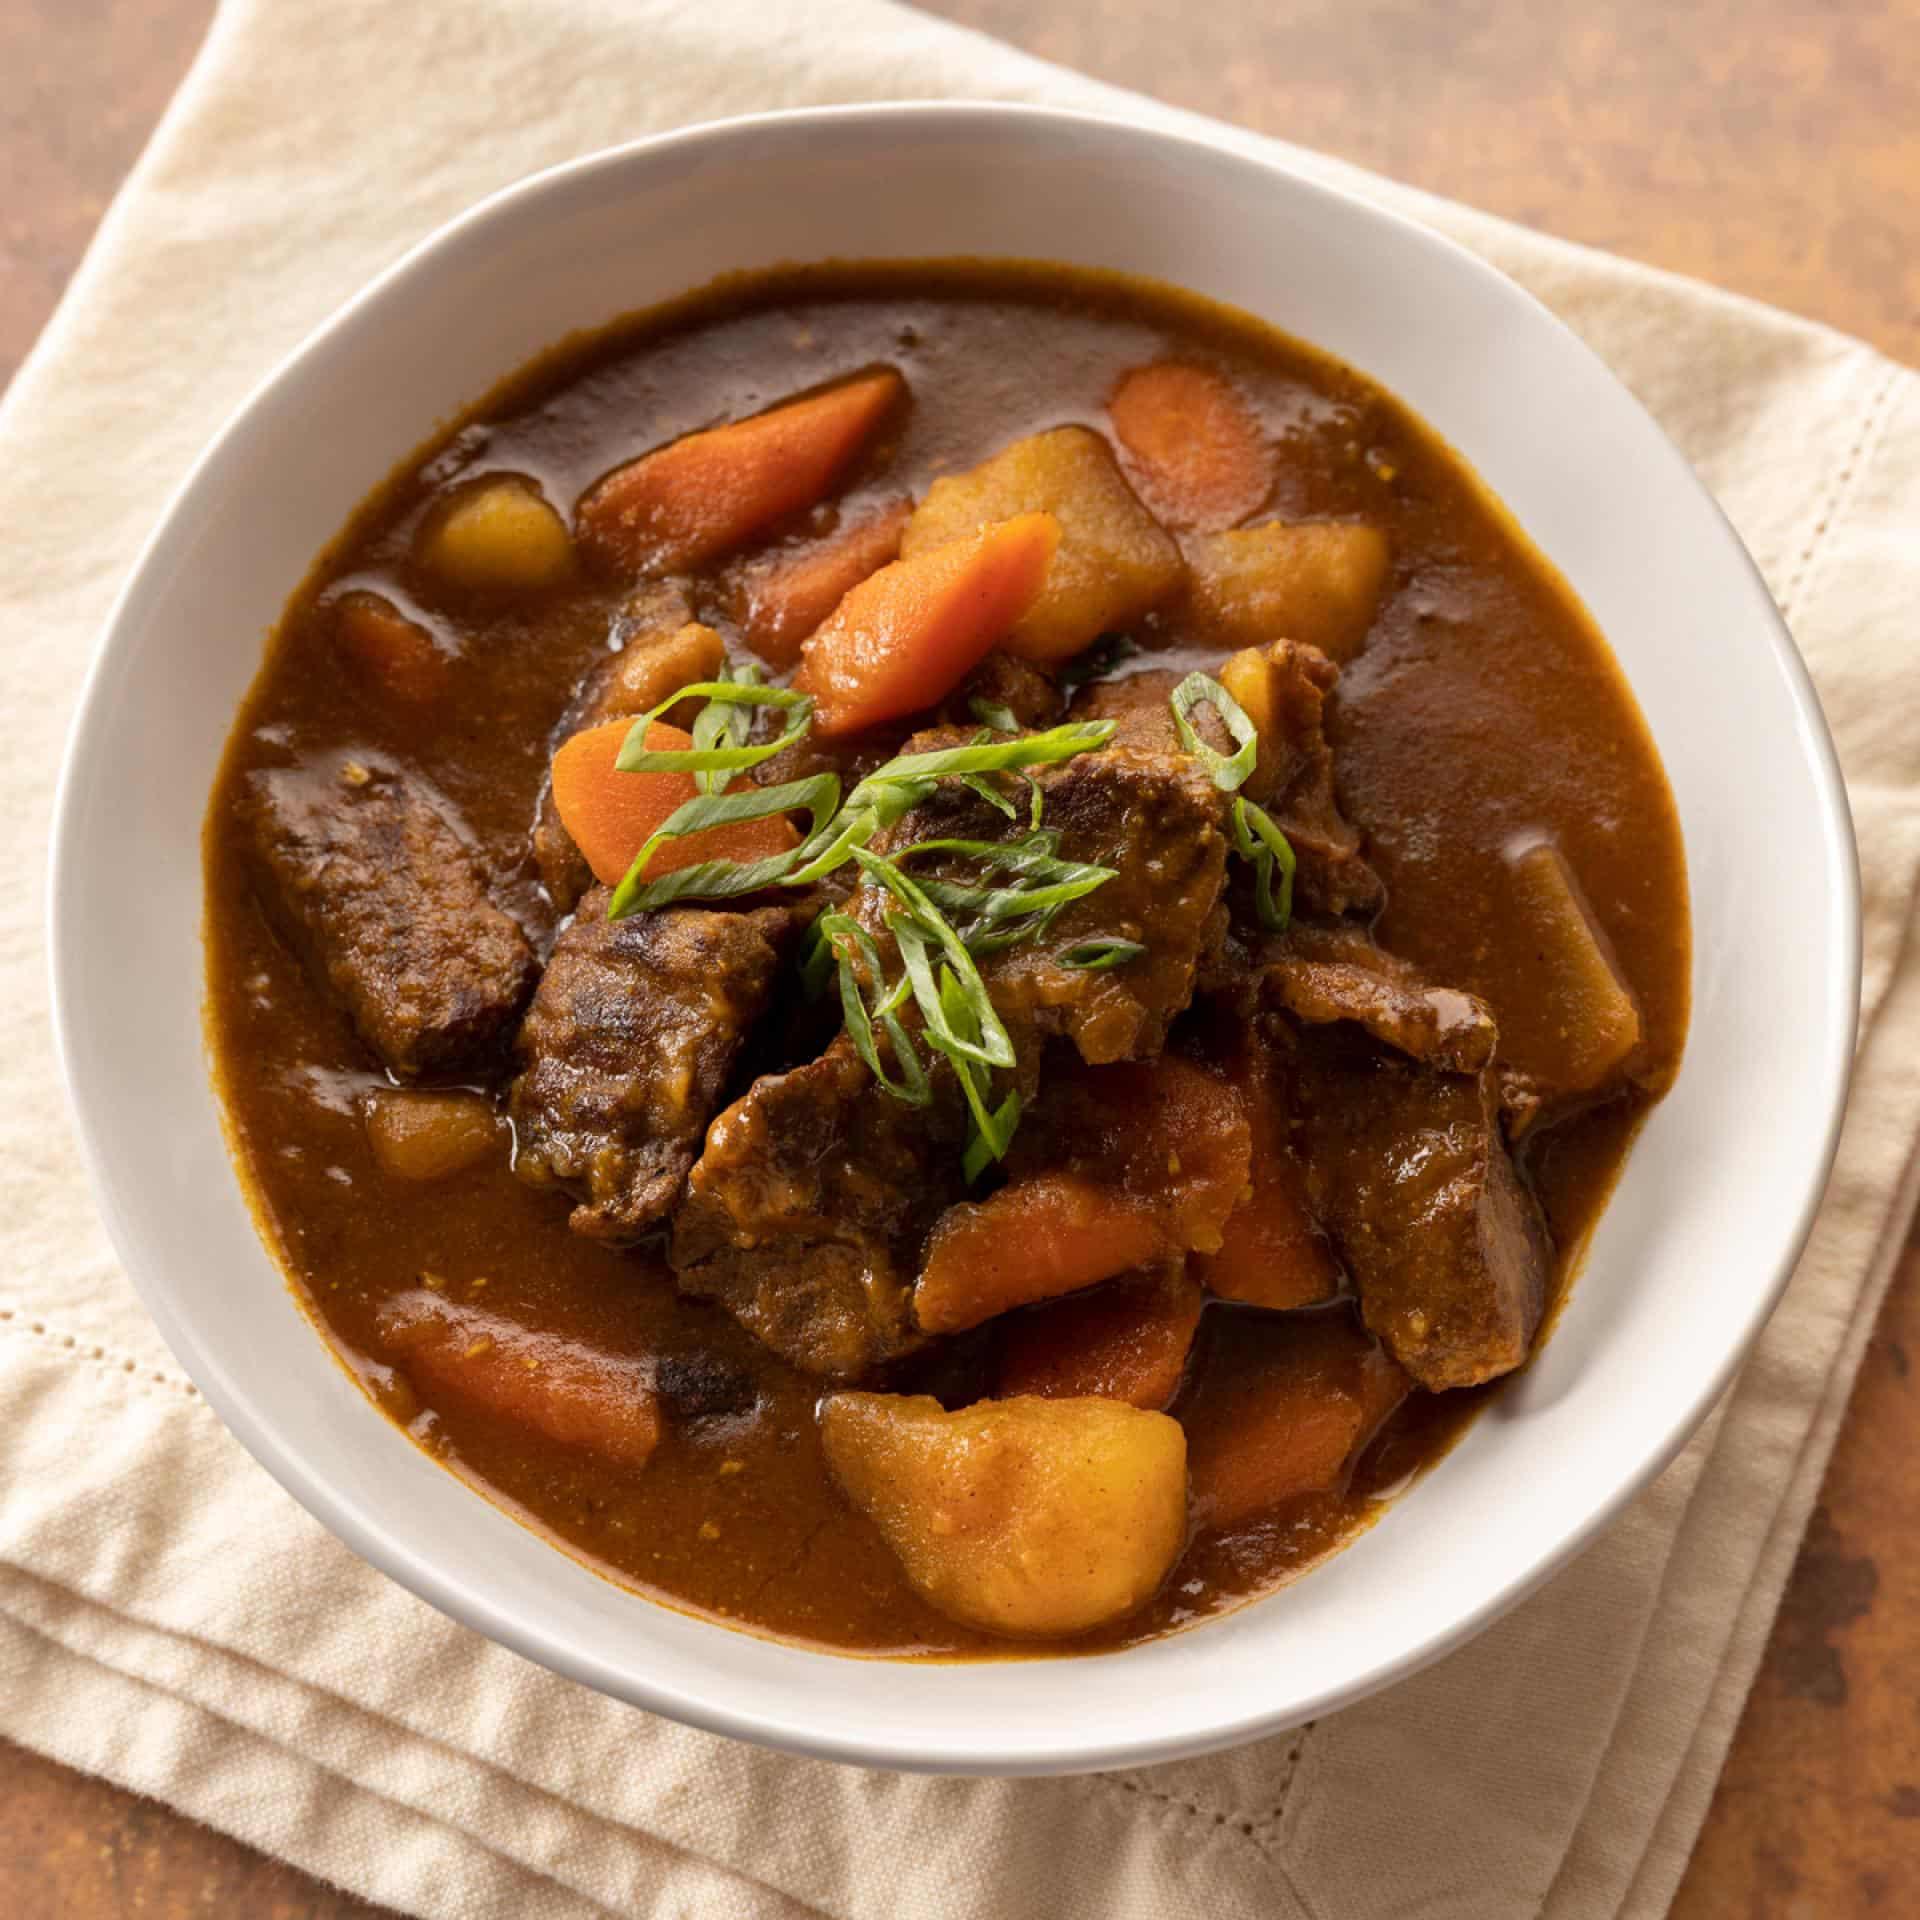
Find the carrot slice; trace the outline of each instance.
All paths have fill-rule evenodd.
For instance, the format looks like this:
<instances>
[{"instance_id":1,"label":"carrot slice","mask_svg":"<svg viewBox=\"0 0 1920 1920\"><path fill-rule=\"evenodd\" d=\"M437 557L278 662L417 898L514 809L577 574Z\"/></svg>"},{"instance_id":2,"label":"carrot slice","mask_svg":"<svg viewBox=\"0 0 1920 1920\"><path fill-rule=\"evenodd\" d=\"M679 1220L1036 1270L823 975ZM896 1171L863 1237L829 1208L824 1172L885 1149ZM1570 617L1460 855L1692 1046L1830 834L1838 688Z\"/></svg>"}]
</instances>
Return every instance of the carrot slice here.
<instances>
[{"instance_id":1,"label":"carrot slice","mask_svg":"<svg viewBox=\"0 0 1920 1920\"><path fill-rule=\"evenodd\" d=\"M935 1227L914 1298L916 1319L925 1332L950 1333L973 1327L1006 1310L1073 1291L1143 1264L1157 1252L1162 1232L1151 1211L1124 1193L1069 1174L1054 1173L1016 1182L981 1203L962 1203L947 1210Z\"/></svg>"},{"instance_id":2,"label":"carrot slice","mask_svg":"<svg viewBox=\"0 0 1920 1920\"><path fill-rule=\"evenodd\" d=\"M1052 1082L1016 1155L1010 1184L983 1202L954 1205L935 1224L915 1296L916 1318L927 1332L957 1332L1010 1309L1078 1290L1166 1257L1218 1248L1224 1223L1247 1188L1248 1129L1233 1092L1208 1072L1172 1053L1149 1062L1065 1069Z\"/></svg>"},{"instance_id":3,"label":"carrot slice","mask_svg":"<svg viewBox=\"0 0 1920 1920\"><path fill-rule=\"evenodd\" d=\"M405 616L384 597L363 589L344 594L334 610L336 642L356 672L380 691L410 705L424 705L439 695L446 685L451 660L423 625Z\"/></svg>"},{"instance_id":4,"label":"carrot slice","mask_svg":"<svg viewBox=\"0 0 1920 1920\"><path fill-rule=\"evenodd\" d=\"M1224 530L1263 507L1275 479L1273 454L1256 418L1240 393L1219 374L1188 364L1160 361L1124 375L1109 403L1109 415L1126 456L1130 478L1156 516L1169 524L1199 530Z\"/></svg>"},{"instance_id":5,"label":"carrot slice","mask_svg":"<svg viewBox=\"0 0 1920 1920\"><path fill-rule=\"evenodd\" d=\"M1093 1396L1121 1400L1140 1408L1163 1409L1178 1391L1203 1306L1201 1287L1180 1271L1123 1279L1010 1317L1001 1336L997 1394L1002 1398L1031 1394L1051 1398Z\"/></svg>"},{"instance_id":6,"label":"carrot slice","mask_svg":"<svg viewBox=\"0 0 1920 1920\"><path fill-rule=\"evenodd\" d=\"M577 732L554 754L551 770L553 802L562 823L602 884L617 885L651 835L669 815L698 792L691 772L620 772L615 762L635 722L622 718ZM711 828L663 843L648 862L649 878L707 860L752 860L786 851L797 844L797 834L784 816ZM693 745L689 734L658 721L650 723L645 741L649 751L685 751Z\"/></svg>"},{"instance_id":7,"label":"carrot slice","mask_svg":"<svg viewBox=\"0 0 1920 1920\"><path fill-rule=\"evenodd\" d=\"M1247 1195L1227 1218L1218 1250L1195 1256L1194 1275L1212 1294L1272 1310L1285 1311L1320 1304L1335 1297L1342 1281L1339 1268L1309 1209L1303 1172L1285 1139L1284 1121L1267 1056L1250 1050L1225 1070L1247 1117L1251 1144Z\"/></svg>"},{"instance_id":8,"label":"carrot slice","mask_svg":"<svg viewBox=\"0 0 1920 1920\"><path fill-rule=\"evenodd\" d=\"M1301 1495L1336 1491L1344 1484L1352 1463L1410 1387L1405 1375L1343 1315L1315 1314L1281 1319L1254 1330L1236 1320L1231 1341L1214 1341L1205 1355L1196 1389L1179 1415L1188 1435L1193 1507L1201 1527L1230 1528Z\"/></svg>"},{"instance_id":9,"label":"carrot slice","mask_svg":"<svg viewBox=\"0 0 1920 1920\"><path fill-rule=\"evenodd\" d=\"M659 1442L661 1422L651 1363L613 1356L579 1343L526 1329L497 1314L455 1304L428 1290L401 1295L382 1310L378 1326L383 1345L414 1384L441 1400L497 1417L566 1446L578 1448L630 1469L644 1466Z\"/></svg>"},{"instance_id":10,"label":"carrot slice","mask_svg":"<svg viewBox=\"0 0 1920 1920\"><path fill-rule=\"evenodd\" d=\"M830 616L847 593L898 556L901 536L912 505L903 499L792 555L748 568L737 592L738 618L743 642L771 664L785 669L798 663L803 641Z\"/></svg>"},{"instance_id":11,"label":"carrot slice","mask_svg":"<svg viewBox=\"0 0 1920 1920\"><path fill-rule=\"evenodd\" d=\"M825 497L906 387L900 374L889 367L726 425L687 435L617 469L597 483L580 502L576 515L581 538L598 558L616 568L635 573L691 570L730 550L783 517L815 504Z\"/></svg>"},{"instance_id":12,"label":"carrot slice","mask_svg":"<svg viewBox=\"0 0 1920 1920\"><path fill-rule=\"evenodd\" d=\"M1060 536L1059 524L1050 514L1030 512L989 527L979 533L882 568L850 591L802 648L805 682L816 697L815 729L824 736L852 733L935 704L1002 640L1043 589Z\"/></svg>"}]
</instances>

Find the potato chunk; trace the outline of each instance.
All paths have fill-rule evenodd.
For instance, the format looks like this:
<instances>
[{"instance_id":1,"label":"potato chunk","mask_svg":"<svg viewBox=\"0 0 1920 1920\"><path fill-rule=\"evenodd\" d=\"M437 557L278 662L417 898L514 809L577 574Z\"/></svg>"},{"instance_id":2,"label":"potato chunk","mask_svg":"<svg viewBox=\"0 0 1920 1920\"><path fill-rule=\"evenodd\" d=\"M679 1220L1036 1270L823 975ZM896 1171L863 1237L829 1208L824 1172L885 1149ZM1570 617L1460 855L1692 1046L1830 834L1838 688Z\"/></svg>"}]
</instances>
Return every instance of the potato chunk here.
<instances>
[{"instance_id":1,"label":"potato chunk","mask_svg":"<svg viewBox=\"0 0 1920 1920\"><path fill-rule=\"evenodd\" d=\"M602 722L649 713L679 687L715 679L725 661L725 647L720 637L711 627L691 622L665 634L644 634L631 642L618 657L593 707L589 721ZM673 722L683 718L689 727L700 702L689 702L684 709L674 708L664 717Z\"/></svg>"},{"instance_id":2,"label":"potato chunk","mask_svg":"<svg viewBox=\"0 0 1920 1920\"><path fill-rule=\"evenodd\" d=\"M1042 664L1064 660L1084 649L1102 633L1128 627L1175 593L1185 573L1178 548L1130 489L1105 441L1088 427L1063 427L1017 441L979 467L935 482L908 522L900 548L906 560L976 532L983 526L1032 512L1050 513L1060 524L1061 540L1046 586L1003 643L1008 652Z\"/></svg>"},{"instance_id":3,"label":"potato chunk","mask_svg":"<svg viewBox=\"0 0 1920 1920\"><path fill-rule=\"evenodd\" d=\"M1292 524L1275 521L1242 530L1193 536L1185 549L1192 574L1191 615L1197 638L1225 647L1255 647L1283 638L1315 646L1340 665L1350 661L1363 645L1388 572L1389 550L1385 534L1371 525L1332 522Z\"/></svg>"},{"instance_id":4,"label":"potato chunk","mask_svg":"<svg viewBox=\"0 0 1920 1920\"><path fill-rule=\"evenodd\" d=\"M948 1617L985 1631L1021 1637L1054 1637L1079 1633L1132 1612L1155 1592L1183 1549L1186 1533L1186 1445L1181 1426L1165 1415L1101 1398L1014 1398L947 1412L931 1397L844 1392L827 1400L820 1420L826 1458L851 1501L875 1523L918 1592Z\"/></svg>"},{"instance_id":5,"label":"potato chunk","mask_svg":"<svg viewBox=\"0 0 1920 1920\"><path fill-rule=\"evenodd\" d=\"M1556 1001L1560 1055L1551 1078L1567 1092L1588 1092L1618 1072L1641 1044L1643 1029L1638 1003L1615 964L1609 946L1585 904L1564 858L1552 844L1540 841L1523 853L1513 863L1514 887L1524 921L1534 936L1542 972Z\"/></svg>"},{"instance_id":6,"label":"potato chunk","mask_svg":"<svg viewBox=\"0 0 1920 1920\"><path fill-rule=\"evenodd\" d=\"M572 541L564 522L529 480L503 476L461 493L430 520L418 553L423 564L446 583L466 590L533 590L558 584L572 570Z\"/></svg>"},{"instance_id":7,"label":"potato chunk","mask_svg":"<svg viewBox=\"0 0 1920 1920\"><path fill-rule=\"evenodd\" d=\"M473 1092L381 1088L369 1093L363 1109L364 1125L374 1157L384 1171L406 1180L423 1181L440 1179L482 1160L501 1141L501 1122L490 1101Z\"/></svg>"}]
</instances>

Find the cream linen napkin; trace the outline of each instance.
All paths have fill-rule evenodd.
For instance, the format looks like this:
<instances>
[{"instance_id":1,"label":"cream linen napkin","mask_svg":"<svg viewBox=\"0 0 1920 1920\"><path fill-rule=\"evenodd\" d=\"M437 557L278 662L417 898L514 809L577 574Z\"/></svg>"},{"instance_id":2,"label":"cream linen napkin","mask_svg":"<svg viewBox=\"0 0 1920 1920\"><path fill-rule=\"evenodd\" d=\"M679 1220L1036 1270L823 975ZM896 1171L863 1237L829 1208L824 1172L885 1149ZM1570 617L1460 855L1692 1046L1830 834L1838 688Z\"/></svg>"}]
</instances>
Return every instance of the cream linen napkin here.
<instances>
[{"instance_id":1,"label":"cream linen napkin","mask_svg":"<svg viewBox=\"0 0 1920 1920\"><path fill-rule=\"evenodd\" d=\"M1551 302L1636 387L1726 503L1793 623L1840 739L1866 860L1867 976L1860 1074L1837 1173L1813 1245L1758 1351L1706 1432L1600 1545L1499 1626L1434 1670L1302 1734L1205 1762L1061 1783L937 1782L795 1761L685 1730L583 1692L454 1627L352 1558L251 1465L177 1371L110 1256L77 1164L49 1044L40 923L48 798L74 694L112 592L187 461L266 367L405 246L482 194L539 166L656 129L751 108L952 94L1047 101L1205 127L876 0L815 3L453 0L233 0L0 417L0 516L11 550L0 588L11 739L0 777L0 999L14 1011L0 1069L0 1237L0 1731L171 1803L333 1880L413 1913L523 1920L625 1915L1293 1915L1325 1920L1658 1914L1676 1885L1758 1656L1912 1205L1920 1100L1920 958L1906 947L1920 843L1920 732L1906 718L1920 577L1920 381L1852 341L1699 287L1577 250L1215 125L1204 130L1411 212L1483 252Z\"/></svg>"}]
</instances>

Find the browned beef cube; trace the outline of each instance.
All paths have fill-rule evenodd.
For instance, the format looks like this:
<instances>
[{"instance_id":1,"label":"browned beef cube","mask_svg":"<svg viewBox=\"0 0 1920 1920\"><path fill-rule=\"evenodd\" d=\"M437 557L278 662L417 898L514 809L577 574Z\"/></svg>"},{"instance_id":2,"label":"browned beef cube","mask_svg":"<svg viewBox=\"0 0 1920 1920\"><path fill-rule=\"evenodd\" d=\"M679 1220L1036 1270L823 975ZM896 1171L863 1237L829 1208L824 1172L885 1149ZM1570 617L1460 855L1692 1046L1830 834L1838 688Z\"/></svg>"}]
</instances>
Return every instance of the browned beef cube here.
<instances>
[{"instance_id":1,"label":"browned beef cube","mask_svg":"<svg viewBox=\"0 0 1920 1920\"><path fill-rule=\"evenodd\" d=\"M1281 641L1268 650L1274 671L1273 738L1263 749L1278 757L1265 807L1289 839L1297 860L1294 897L1299 909L1335 914L1376 911L1385 897L1382 882L1360 852L1360 835L1340 811L1335 791L1332 752L1326 736L1325 699L1339 679L1338 669L1315 649ZM1074 699L1073 719L1113 719L1117 724L1116 743L1167 755L1181 752L1170 709L1170 696L1184 675L1156 669L1088 686ZM1222 752L1233 744L1211 710L1203 707L1194 716L1202 737Z\"/></svg>"},{"instance_id":2,"label":"browned beef cube","mask_svg":"<svg viewBox=\"0 0 1920 1920\"><path fill-rule=\"evenodd\" d=\"M961 1193L965 1120L949 1075L940 1075L941 1091L930 1110L904 1106L879 1087L843 1033L820 1059L787 1073L762 1077L714 1122L675 1219L670 1258L683 1292L716 1300L768 1346L804 1372L839 1381L855 1380L920 1343L910 1313L910 1292L933 1219Z\"/></svg>"},{"instance_id":3,"label":"browned beef cube","mask_svg":"<svg viewBox=\"0 0 1920 1920\"><path fill-rule=\"evenodd\" d=\"M632 1240L665 1217L676 1201L750 1029L767 1007L796 921L785 907L728 913L681 906L609 922L607 889L595 887L558 941L515 1047L521 1071L510 1089L509 1112L516 1130L515 1171L532 1185L561 1187L579 1199L570 1224L584 1235L616 1243Z\"/></svg>"},{"instance_id":4,"label":"browned beef cube","mask_svg":"<svg viewBox=\"0 0 1920 1920\"><path fill-rule=\"evenodd\" d=\"M1415 1060L1453 1073L1477 1073L1493 1060L1498 1041L1497 1025L1486 1003L1462 990L1432 985L1414 965L1376 946L1367 932L1351 922L1323 928L1302 922L1257 948L1253 964L1266 1004L1279 1006L1306 1026L1353 1022L1385 1045Z\"/></svg>"},{"instance_id":5,"label":"browned beef cube","mask_svg":"<svg viewBox=\"0 0 1920 1920\"><path fill-rule=\"evenodd\" d=\"M1109 867L1115 877L1067 907L1044 934L980 959L983 980L1004 1021L1071 1038L1090 1065L1146 1058L1160 1052L1172 1021L1190 1004L1199 967L1218 945L1226 927L1221 901L1227 853L1220 792L1185 758L1112 746L1039 771L1044 828L1057 834L1059 858ZM1008 786L1022 801L1017 820L1011 820L957 782L949 781L873 842L877 851L896 853L920 840L947 838L1004 841L1026 832L1025 781ZM1061 957L1099 937L1142 943L1145 953L1107 971L1067 967ZM934 855L912 860L911 873L992 883L996 877L964 859L949 867ZM915 736L905 750L916 753L964 743L971 735L958 731ZM878 932L884 905L869 887L860 897L859 912Z\"/></svg>"},{"instance_id":6,"label":"browned beef cube","mask_svg":"<svg viewBox=\"0 0 1920 1920\"><path fill-rule=\"evenodd\" d=\"M1545 1222L1510 1160L1501 1131L1499 1074L1490 1066L1473 1073L1448 1072L1382 1047L1359 1026L1338 1024L1300 1028L1293 1077L1295 1139L1305 1167L1310 1204L1334 1237L1357 1286L1366 1323L1419 1385L1435 1391L1476 1385L1516 1368L1527 1358L1544 1306L1553 1253Z\"/></svg>"},{"instance_id":7,"label":"browned beef cube","mask_svg":"<svg viewBox=\"0 0 1920 1920\"><path fill-rule=\"evenodd\" d=\"M369 754L329 753L302 765L255 773L248 781L247 803L268 908L344 1006L362 1039L399 1076L445 1075L485 1068L504 1047L538 972L535 957L520 927L492 903L476 867L468 837L447 806L421 779Z\"/></svg>"}]
</instances>

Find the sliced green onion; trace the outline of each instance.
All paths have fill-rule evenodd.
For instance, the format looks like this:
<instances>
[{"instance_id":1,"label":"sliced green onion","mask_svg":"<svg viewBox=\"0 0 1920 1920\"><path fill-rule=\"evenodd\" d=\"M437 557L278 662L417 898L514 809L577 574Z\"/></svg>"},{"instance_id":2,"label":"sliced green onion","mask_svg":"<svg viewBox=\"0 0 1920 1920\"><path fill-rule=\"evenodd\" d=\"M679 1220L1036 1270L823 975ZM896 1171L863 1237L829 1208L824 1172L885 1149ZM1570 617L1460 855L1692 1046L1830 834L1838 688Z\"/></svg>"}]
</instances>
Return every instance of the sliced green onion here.
<instances>
[{"instance_id":1,"label":"sliced green onion","mask_svg":"<svg viewBox=\"0 0 1920 1920\"><path fill-rule=\"evenodd\" d=\"M976 696L969 700L969 710L987 726L1005 734L1018 735L1025 730L1008 706L989 701L982 697Z\"/></svg>"},{"instance_id":2,"label":"sliced green onion","mask_svg":"<svg viewBox=\"0 0 1920 1920\"><path fill-rule=\"evenodd\" d=\"M704 753L719 747L744 747L747 743L754 707L746 703L708 700L694 721L691 733L694 751ZM748 663L736 669L731 662L723 662L719 678L728 683L757 688L765 686L765 670L757 663ZM710 768L695 772L696 788L703 793L723 793L738 769Z\"/></svg>"},{"instance_id":3,"label":"sliced green onion","mask_svg":"<svg viewBox=\"0 0 1920 1920\"><path fill-rule=\"evenodd\" d=\"M745 862L718 859L676 869L648 882L644 877L647 865L658 845L695 832L806 810L815 829L833 814L841 796L838 776L828 773L768 788L754 788L718 795L699 795L683 803L650 836L612 895L607 918L618 919L687 898L718 899L740 897L789 880L800 849Z\"/></svg>"},{"instance_id":4,"label":"sliced green onion","mask_svg":"<svg viewBox=\"0 0 1920 1920\"><path fill-rule=\"evenodd\" d=\"M863 926L844 912L834 911L820 917L824 937L838 957L840 991L846 1027L858 1054L881 1088L909 1106L924 1107L931 1103L931 1087L913 1044L891 1007L898 995L883 995L885 977L877 946ZM879 1018L901 1076L897 1081L889 1076L880 1057L871 1022ZM865 967L876 1003L870 1008L854 965L855 957Z\"/></svg>"},{"instance_id":5,"label":"sliced green onion","mask_svg":"<svg viewBox=\"0 0 1920 1920\"><path fill-rule=\"evenodd\" d=\"M1263 925L1271 931L1284 931L1291 918L1296 857L1288 839L1274 820L1260 807L1240 797L1232 810L1232 844L1235 852L1254 863L1256 911ZM1273 875L1276 867L1281 875L1277 900L1273 888Z\"/></svg>"},{"instance_id":6,"label":"sliced green onion","mask_svg":"<svg viewBox=\"0 0 1920 1920\"><path fill-rule=\"evenodd\" d=\"M1016 1064L1012 1042L993 1005L972 957L957 932L919 886L892 863L859 847L852 853L866 874L910 910L906 916L888 916L910 967L909 942L895 923L897 917L911 934L923 935L937 942L971 1013L979 1038L971 1039L946 1023L942 1004L925 996L919 977L914 989L927 1019L930 1040L937 1035L948 1044L942 1050L953 1050L986 1066L1010 1069Z\"/></svg>"},{"instance_id":7,"label":"sliced green onion","mask_svg":"<svg viewBox=\"0 0 1920 1920\"><path fill-rule=\"evenodd\" d=\"M1103 937L1080 943L1059 955L1058 962L1064 967L1086 971L1105 971L1130 962L1146 954L1147 948L1142 943L1121 937Z\"/></svg>"},{"instance_id":8,"label":"sliced green onion","mask_svg":"<svg viewBox=\"0 0 1920 1920\"><path fill-rule=\"evenodd\" d=\"M698 775L743 769L763 762L804 736L812 726L813 696L787 688L768 687L743 681L725 680L693 683L679 688L649 712L635 721L614 764L621 772L686 772ZM650 724L684 699L701 698L718 707L772 707L789 711L786 727L775 740L757 745L707 743L687 749L648 750L645 743Z\"/></svg>"},{"instance_id":9,"label":"sliced green onion","mask_svg":"<svg viewBox=\"0 0 1920 1920\"><path fill-rule=\"evenodd\" d=\"M990 1162L1003 1158L1021 1118L1022 1104L1017 1090L1009 1092L998 1109L992 1113L990 1129L975 1127L964 1150L962 1161L963 1177L969 1185L975 1182Z\"/></svg>"},{"instance_id":10,"label":"sliced green onion","mask_svg":"<svg viewBox=\"0 0 1920 1920\"><path fill-rule=\"evenodd\" d=\"M1170 703L1176 731L1185 750L1201 762L1216 786L1224 791L1235 792L1254 769L1258 752L1258 732L1252 720L1221 683L1204 673L1192 672L1173 691ZM1239 747L1231 758L1222 755L1200 738L1189 717L1194 707L1204 702L1215 707Z\"/></svg>"},{"instance_id":11,"label":"sliced green onion","mask_svg":"<svg viewBox=\"0 0 1920 1920\"><path fill-rule=\"evenodd\" d=\"M899 756L863 779L849 799L850 806L862 800L869 788L905 781L927 780L946 775L1015 769L1060 762L1105 745L1117 730L1115 721L1071 722L1045 731L1004 740L971 743L967 746Z\"/></svg>"}]
</instances>

